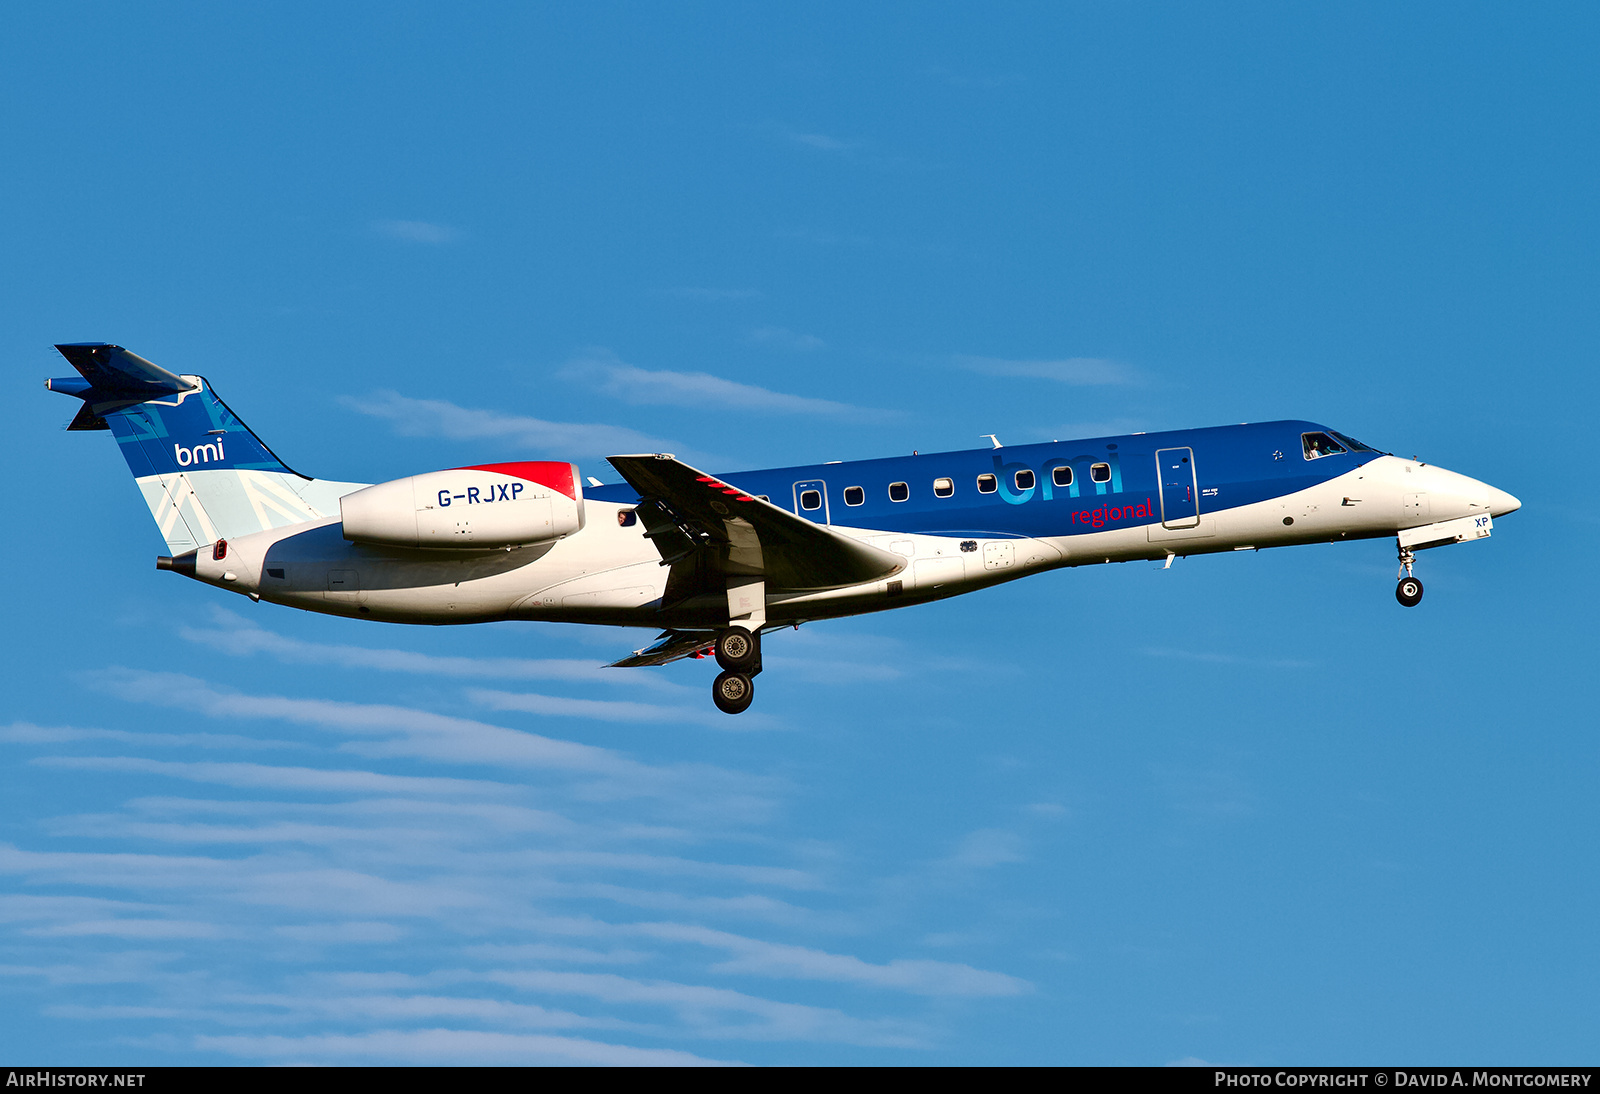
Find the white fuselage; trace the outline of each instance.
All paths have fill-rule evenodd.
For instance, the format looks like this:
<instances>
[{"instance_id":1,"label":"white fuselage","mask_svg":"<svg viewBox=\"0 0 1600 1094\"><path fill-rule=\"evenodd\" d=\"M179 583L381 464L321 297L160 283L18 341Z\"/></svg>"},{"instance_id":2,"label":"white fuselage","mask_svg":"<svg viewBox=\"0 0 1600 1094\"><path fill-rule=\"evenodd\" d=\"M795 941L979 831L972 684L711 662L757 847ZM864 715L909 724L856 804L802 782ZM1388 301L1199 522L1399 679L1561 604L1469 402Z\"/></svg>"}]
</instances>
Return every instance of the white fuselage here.
<instances>
[{"instance_id":1,"label":"white fuselage","mask_svg":"<svg viewBox=\"0 0 1600 1094\"><path fill-rule=\"evenodd\" d=\"M364 545L345 540L339 519L332 517L245 535L229 542L222 560L203 548L196 557L196 578L242 594L295 608L395 622L445 624L522 619L665 627L716 626L723 597L660 609L669 571L639 523L624 527L617 517L627 506L589 499L585 527L550 544L495 550L411 550ZM1175 529L1157 523L1030 538L969 539L834 526L836 531L905 557L907 565L892 577L844 588L791 594L769 589L766 614L770 625L869 612L952 595L1050 568L1394 535L1404 530L1471 516L1497 515L1517 509L1516 498L1476 480L1415 461L1384 455L1317 486L1267 500L1203 513L1195 527Z\"/></svg>"}]
</instances>

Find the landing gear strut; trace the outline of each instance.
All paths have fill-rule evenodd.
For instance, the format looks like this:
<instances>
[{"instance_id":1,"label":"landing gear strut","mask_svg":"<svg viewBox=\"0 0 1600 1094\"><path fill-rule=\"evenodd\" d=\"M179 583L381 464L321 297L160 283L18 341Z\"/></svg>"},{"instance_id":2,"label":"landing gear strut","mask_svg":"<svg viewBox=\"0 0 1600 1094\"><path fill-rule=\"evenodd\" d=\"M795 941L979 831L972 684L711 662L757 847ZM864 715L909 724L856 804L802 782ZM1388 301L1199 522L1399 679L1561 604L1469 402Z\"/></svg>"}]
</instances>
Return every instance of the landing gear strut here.
<instances>
[{"instance_id":1,"label":"landing gear strut","mask_svg":"<svg viewBox=\"0 0 1600 1094\"><path fill-rule=\"evenodd\" d=\"M762 671L759 633L735 625L719 633L714 644L715 657L724 671L718 675L713 684L713 700L718 709L729 714L740 714L752 704L754 692L753 677Z\"/></svg>"},{"instance_id":2,"label":"landing gear strut","mask_svg":"<svg viewBox=\"0 0 1600 1094\"><path fill-rule=\"evenodd\" d=\"M1396 597L1401 606L1414 607L1420 603L1424 591L1422 582L1411 574L1415 559L1414 552L1410 547L1399 547L1400 577L1396 590Z\"/></svg>"}]
</instances>

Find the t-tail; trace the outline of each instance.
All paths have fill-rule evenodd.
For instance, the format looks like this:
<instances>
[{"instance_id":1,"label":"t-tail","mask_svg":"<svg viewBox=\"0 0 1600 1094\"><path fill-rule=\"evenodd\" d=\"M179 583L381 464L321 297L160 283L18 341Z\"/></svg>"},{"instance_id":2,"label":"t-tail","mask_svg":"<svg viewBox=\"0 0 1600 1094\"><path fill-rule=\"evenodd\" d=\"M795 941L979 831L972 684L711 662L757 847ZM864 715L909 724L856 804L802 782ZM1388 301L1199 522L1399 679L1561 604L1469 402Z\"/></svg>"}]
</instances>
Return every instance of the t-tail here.
<instances>
[{"instance_id":1,"label":"t-tail","mask_svg":"<svg viewBox=\"0 0 1600 1094\"><path fill-rule=\"evenodd\" d=\"M45 380L46 388L84 401L67 429L111 431L169 548L175 556L219 540L339 515L338 498L361 485L310 479L291 470L220 400L202 376L174 374L118 346L104 343L75 343L56 346L81 376Z\"/></svg>"}]
</instances>

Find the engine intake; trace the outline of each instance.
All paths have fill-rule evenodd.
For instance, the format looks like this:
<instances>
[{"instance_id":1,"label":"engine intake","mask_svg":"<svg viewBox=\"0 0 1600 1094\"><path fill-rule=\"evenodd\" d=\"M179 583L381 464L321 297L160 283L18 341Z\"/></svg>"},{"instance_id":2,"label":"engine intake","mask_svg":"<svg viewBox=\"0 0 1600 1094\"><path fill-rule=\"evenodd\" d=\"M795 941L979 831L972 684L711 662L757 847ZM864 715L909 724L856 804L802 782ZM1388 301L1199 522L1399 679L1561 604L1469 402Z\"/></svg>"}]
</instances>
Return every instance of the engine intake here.
<instances>
[{"instance_id":1,"label":"engine intake","mask_svg":"<svg viewBox=\"0 0 1600 1094\"><path fill-rule=\"evenodd\" d=\"M345 496L340 502L344 538L354 542L393 547L431 549L490 549L552 542L580 530L584 524L582 487L577 467L572 463L536 461L485 465L438 471L370 486Z\"/></svg>"}]
</instances>

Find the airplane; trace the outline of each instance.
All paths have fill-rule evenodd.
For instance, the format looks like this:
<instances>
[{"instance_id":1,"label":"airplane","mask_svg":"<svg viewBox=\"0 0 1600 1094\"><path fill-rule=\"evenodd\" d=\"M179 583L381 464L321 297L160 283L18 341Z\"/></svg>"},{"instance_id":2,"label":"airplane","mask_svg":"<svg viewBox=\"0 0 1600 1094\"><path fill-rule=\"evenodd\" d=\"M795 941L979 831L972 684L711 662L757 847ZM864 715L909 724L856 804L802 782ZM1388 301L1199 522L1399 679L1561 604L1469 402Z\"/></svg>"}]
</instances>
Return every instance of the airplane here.
<instances>
[{"instance_id":1,"label":"airplane","mask_svg":"<svg viewBox=\"0 0 1600 1094\"><path fill-rule=\"evenodd\" d=\"M712 655L722 670L712 685L714 705L732 715L751 706L763 635L780 627L931 602L1057 568L1214 553L1394 536L1399 558L1397 601L1415 608L1424 592L1413 572L1417 551L1489 537L1497 518L1521 507L1514 495L1459 473L1380 451L1319 423L1292 420L1021 445L903 456L712 475L660 452L608 457L624 483L603 485L567 461L514 461L430 471L373 485L308 478L290 469L227 407L202 376L174 374L114 344L75 343L56 346L80 375L46 381L46 388L83 401L68 430L111 430L171 553L157 558L156 566L256 600L358 619L433 625L529 620L660 628L655 643L613 663L632 668Z\"/></svg>"}]
</instances>

